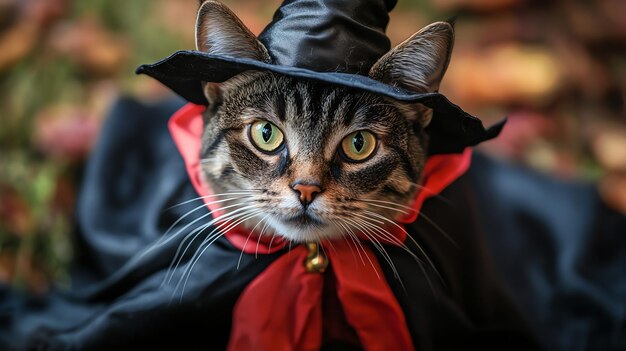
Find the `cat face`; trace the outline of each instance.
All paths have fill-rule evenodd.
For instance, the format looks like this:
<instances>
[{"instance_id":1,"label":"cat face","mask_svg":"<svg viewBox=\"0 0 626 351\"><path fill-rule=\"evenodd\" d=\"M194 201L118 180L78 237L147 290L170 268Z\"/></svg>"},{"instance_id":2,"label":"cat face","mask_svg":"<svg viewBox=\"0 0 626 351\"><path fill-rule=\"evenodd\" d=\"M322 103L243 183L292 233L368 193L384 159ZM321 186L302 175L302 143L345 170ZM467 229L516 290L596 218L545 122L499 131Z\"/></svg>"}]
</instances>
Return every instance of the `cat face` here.
<instances>
[{"instance_id":1,"label":"cat face","mask_svg":"<svg viewBox=\"0 0 626 351\"><path fill-rule=\"evenodd\" d=\"M377 216L392 219L403 213L384 203L389 202L406 206L415 194L425 158L424 143L426 139L420 128L409 120L398 107L375 95L296 79L265 72L245 74L223 85L220 106L206 113L202 155L204 176L215 192L236 192L242 190L251 190L249 197L242 201L260 211L260 215L248 224L256 224L262 217L276 233L295 241L309 241L341 235L345 230L341 226L347 224L352 228Z\"/></svg>"},{"instance_id":2,"label":"cat face","mask_svg":"<svg viewBox=\"0 0 626 351\"><path fill-rule=\"evenodd\" d=\"M407 105L369 93L310 80L298 79L268 72L245 72L223 83L205 83L205 94L210 104L205 112L201 154L203 176L214 192L236 194L227 207L240 213L234 217L252 230L257 228L268 234L275 234L296 242L309 242L342 237L358 231L377 230L405 213L418 188L426 155L427 137L423 130L430 120L431 112L420 104ZM369 77L418 92L436 91L448 63L452 39L452 27L446 23L437 23L424 29L385 55L371 69ZM197 47L203 51L267 61L269 57L264 47L227 8L210 0L201 6L197 23Z\"/></svg>"}]
</instances>

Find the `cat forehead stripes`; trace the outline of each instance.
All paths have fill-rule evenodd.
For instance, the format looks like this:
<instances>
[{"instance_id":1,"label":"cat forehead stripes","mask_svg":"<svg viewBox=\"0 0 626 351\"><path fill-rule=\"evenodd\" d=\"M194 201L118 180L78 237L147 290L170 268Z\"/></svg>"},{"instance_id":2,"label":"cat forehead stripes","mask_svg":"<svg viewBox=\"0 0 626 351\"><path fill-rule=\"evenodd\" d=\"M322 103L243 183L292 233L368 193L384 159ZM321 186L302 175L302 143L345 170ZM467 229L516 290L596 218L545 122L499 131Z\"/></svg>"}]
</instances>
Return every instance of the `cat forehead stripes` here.
<instances>
[{"instance_id":1,"label":"cat forehead stripes","mask_svg":"<svg viewBox=\"0 0 626 351\"><path fill-rule=\"evenodd\" d=\"M249 81L241 80L227 84L229 92L224 95L225 102L240 109L229 108L229 123L233 126L240 126L251 121L261 119L270 121L291 134L287 141L293 144L291 152L296 154L300 151L322 153L329 158L329 154L338 142L348 134L361 129L371 130L376 135L383 136L394 129L393 124L398 122L398 108L375 95L308 81L302 81L269 73L254 76L263 78L264 84L259 84L258 80ZM304 145L308 146L300 149Z\"/></svg>"}]
</instances>

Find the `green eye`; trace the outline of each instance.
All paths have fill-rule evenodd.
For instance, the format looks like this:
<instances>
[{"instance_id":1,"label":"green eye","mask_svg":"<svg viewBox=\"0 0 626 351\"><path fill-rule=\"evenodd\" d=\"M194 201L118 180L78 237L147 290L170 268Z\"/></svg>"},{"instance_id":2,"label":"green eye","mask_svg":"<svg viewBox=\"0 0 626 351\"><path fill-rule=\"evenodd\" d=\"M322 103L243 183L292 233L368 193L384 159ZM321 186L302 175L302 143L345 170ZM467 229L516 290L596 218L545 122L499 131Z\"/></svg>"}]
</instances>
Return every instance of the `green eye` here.
<instances>
[{"instance_id":1,"label":"green eye","mask_svg":"<svg viewBox=\"0 0 626 351\"><path fill-rule=\"evenodd\" d=\"M341 144L343 152L351 161L363 161L369 157L374 151L376 147L376 137L371 133L362 129L361 131L357 131L349 135L343 139Z\"/></svg>"},{"instance_id":2,"label":"green eye","mask_svg":"<svg viewBox=\"0 0 626 351\"><path fill-rule=\"evenodd\" d=\"M252 124L250 130L250 138L253 144L261 150L267 152L272 152L278 149L283 143L284 137L280 129L270 122L262 120L263 121L258 121Z\"/></svg>"}]
</instances>

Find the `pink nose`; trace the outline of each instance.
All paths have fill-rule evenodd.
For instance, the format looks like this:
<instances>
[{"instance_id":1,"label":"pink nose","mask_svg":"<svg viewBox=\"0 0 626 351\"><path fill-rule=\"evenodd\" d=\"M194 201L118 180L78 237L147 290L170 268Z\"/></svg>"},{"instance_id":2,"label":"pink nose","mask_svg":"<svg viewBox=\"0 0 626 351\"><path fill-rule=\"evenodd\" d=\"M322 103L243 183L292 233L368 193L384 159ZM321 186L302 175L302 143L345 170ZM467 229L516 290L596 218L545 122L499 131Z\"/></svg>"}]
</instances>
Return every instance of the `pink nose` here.
<instances>
[{"instance_id":1,"label":"pink nose","mask_svg":"<svg viewBox=\"0 0 626 351\"><path fill-rule=\"evenodd\" d=\"M306 206L312 202L316 194L321 192L321 188L317 185L311 184L304 184L300 183L296 184L292 187L298 194L299 192L299 197L302 204Z\"/></svg>"}]
</instances>

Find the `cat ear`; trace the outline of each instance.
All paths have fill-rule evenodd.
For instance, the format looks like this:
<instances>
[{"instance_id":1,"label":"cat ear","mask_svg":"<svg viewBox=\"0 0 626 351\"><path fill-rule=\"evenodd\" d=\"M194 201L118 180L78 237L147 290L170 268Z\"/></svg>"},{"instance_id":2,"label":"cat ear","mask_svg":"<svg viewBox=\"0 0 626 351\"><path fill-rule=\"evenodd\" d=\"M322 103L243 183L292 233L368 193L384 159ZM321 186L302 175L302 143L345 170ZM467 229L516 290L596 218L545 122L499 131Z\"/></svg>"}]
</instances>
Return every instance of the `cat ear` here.
<instances>
[{"instance_id":1,"label":"cat ear","mask_svg":"<svg viewBox=\"0 0 626 351\"><path fill-rule=\"evenodd\" d=\"M199 9L196 24L196 46L197 50L213 54L223 55L241 58L248 58L267 62L270 58L267 50L259 40L250 31L232 11L220 2L211 0L203 3Z\"/></svg>"},{"instance_id":2,"label":"cat ear","mask_svg":"<svg viewBox=\"0 0 626 351\"><path fill-rule=\"evenodd\" d=\"M369 75L373 79L419 93L437 92L449 62L454 40L453 22L437 22L425 27L391 50L376 62L370 70ZM398 104L411 119L419 121L423 128L428 125L432 117L432 111L421 104Z\"/></svg>"},{"instance_id":3,"label":"cat ear","mask_svg":"<svg viewBox=\"0 0 626 351\"><path fill-rule=\"evenodd\" d=\"M229 8L217 1L210 0L202 3L198 11L196 23L196 49L211 54L221 55L242 58L247 58L266 62L270 62L270 57L266 48ZM220 83L205 83L205 87L204 91L210 105L217 102L221 99Z\"/></svg>"},{"instance_id":4,"label":"cat ear","mask_svg":"<svg viewBox=\"0 0 626 351\"><path fill-rule=\"evenodd\" d=\"M454 40L454 31L452 23L444 22L436 22L425 27L394 48L377 61L370 70L369 76L374 79L409 90L422 93L438 91L440 83L447 68L449 62Z\"/></svg>"}]
</instances>

